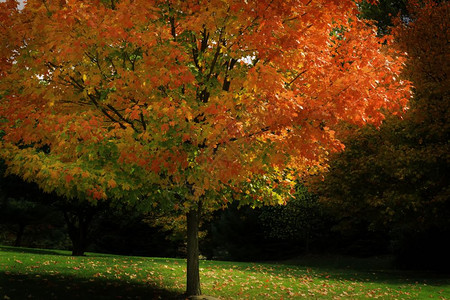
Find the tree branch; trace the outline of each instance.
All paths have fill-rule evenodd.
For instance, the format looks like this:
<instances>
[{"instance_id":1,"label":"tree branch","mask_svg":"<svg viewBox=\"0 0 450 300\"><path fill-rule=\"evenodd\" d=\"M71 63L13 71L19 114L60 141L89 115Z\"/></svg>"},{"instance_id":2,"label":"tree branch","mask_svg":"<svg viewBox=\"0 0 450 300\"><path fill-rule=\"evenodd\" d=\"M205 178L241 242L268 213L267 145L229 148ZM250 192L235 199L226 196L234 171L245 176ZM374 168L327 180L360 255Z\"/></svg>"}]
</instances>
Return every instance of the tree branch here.
<instances>
[{"instance_id":1,"label":"tree branch","mask_svg":"<svg viewBox=\"0 0 450 300\"><path fill-rule=\"evenodd\" d=\"M209 80L213 72L219 56L220 54L222 37L223 35L224 28L222 28L219 35L219 40L217 41L217 45L213 60L211 63L210 69L208 74L206 78L206 81L210 81Z\"/></svg>"},{"instance_id":2,"label":"tree branch","mask_svg":"<svg viewBox=\"0 0 450 300\"><path fill-rule=\"evenodd\" d=\"M143 131L146 131L146 123L144 119L144 117L141 111L140 113L140 117L143 128Z\"/></svg>"},{"instance_id":3,"label":"tree branch","mask_svg":"<svg viewBox=\"0 0 450 300\"><path fill-rule=\"evenodd\" d=\"M308 70L303 70L303 71L296 75L290 82L286 84L286 87L290 87L292 83L296 80L303 74Z\"/></svg>"},{"instance_id":4,"label":"tree branch","mask_svg":"<svg viewBox=\"0 0 450 300\"><path fill-rule=\"evenodd\" d=\"M239 60L232 58L231 60L226 62L225 67L226 65L226 70L223 83L222 90L227 91L229 91L230 86L231 82L228 78L228 72L232 70L237 62Z\"/></svg>"},{"instance_id":5,"label":"tree branch","mask_svg":"<svg viewBox=\"0 0 450 300\"><path fill-rule=\"evenodd\" d=\"M176 41L176 34L175 17L173 16L172 15L169 19L170 24L171 28L171 35L173 36L173 40Z\"/></svg>"},{"instance_id":6,"label":"tree branch","mask_svg":"<svg viewBox=\"0 0 450 300\"><path fill-rule=\"evenodd\" d=\"M107 107L112 111L113 111L118 118L128 124L132 127L134 131L138 132L138 131L134 125L132 121L130 121L123 117L121 113L115 108L110 104L107 104Z\"/></svg>"},{"instance_id":7,"label":"tree branch","mask_svg":"<svg viewBox=\"0 0 450 300\"><path fill-rule=\"evenodd\" d=\"M109 114L107 110L100 106L99 104L93 95L89 95L88 93L89 100L90 98L91 100L97 108L99 108L103 114L109 118L113 123L118 123L119 125L122 129L126 129L126 127L120 120L116 120L114 117Z\"/></svg>"}]
</instances>

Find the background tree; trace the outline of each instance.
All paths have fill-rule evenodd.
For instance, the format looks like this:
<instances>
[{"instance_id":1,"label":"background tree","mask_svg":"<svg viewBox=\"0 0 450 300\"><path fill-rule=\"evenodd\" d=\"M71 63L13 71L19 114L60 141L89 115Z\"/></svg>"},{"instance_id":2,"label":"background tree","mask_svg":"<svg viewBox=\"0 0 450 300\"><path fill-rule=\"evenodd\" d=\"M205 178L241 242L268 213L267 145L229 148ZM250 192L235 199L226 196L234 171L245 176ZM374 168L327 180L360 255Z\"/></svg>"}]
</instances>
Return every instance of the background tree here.
<instances>
[{"instance_id":1,"label":"background tree","mask_svg":"<svg viewBox=\"0 0 450 300\"><path fill-rule=\"evenodd\" d=\"M384 118L381 109L399 111L406 103L408 86L398 79L401 61L386 48L374 34L374 29L356 18L357 10L354 1L224 1L220 0L200 1L48 1L30 0L22 11L17 11L15 0L1 4L0 82L2 93L0 115L7 120L1 125L5 132L1 153L11 172L36 183L46 191L53 191L70 199L90 200L94 203L108 199L145 210L158 205L186 214L188 258L187 267L187 295L200 294L198 259L198 229L200 212L221 208L234 200L255 205L283 202L298 174L303 174L320 165L328 153L343 149L334 131L341 121L362 124L366 122L378 123Z\"/></svg>"},{"instance_id":2,"label":"background tree","mask_svg":"<svg viewBox=\"0 0 450 300\"><path fill-rule=\"evenodd\" d=\"M99 222L103 214L113 213L114 209L108 206L108 203L102 203L94 205L89 202L72 201L60 196L49 195L47 196L52 199L48 202L62 213L67 228L67 232L72 243L72 256L84 256L89 246L95 241L93 232L98 230Z\"/></svg>"},{"instance_id":3,"label":"background tree","mask_svg":"<svg viewBox=\"0 0 450 300\"><path fill-rule=\"evenodd\" d=\"M327 225L332 224L331 215L328 215L319 202L317 196L309 192L305 186L301 183L297 183L296 187L296 191L293 198L289 200L285 206L276 206L264 208L259 217L264 225L266 234L270 237L292 242L296 242L304 247L302 250L306 253L310 253L313 242L326 237L322 236L327 233Z\"/></svg>"},{"instance_id":4,"label":"background tree","mask_svg":"<svg viewBox=\"0 0 450 300\"><path fill-rule=\"evenodd\" d=\"M222 260L252 261L259 260L267 260L291 258L295 258L302 254L314 252L319 252L324 249L329 249L336 239L331 239L331 233L330 229L333 224L334 217L323 209L316 196L308 192L303 185L298 184L293 198L288 200L286 205L266 206L258 207L231 205L224 210L216 212L212 220L206 224L207 234L202 241L202 254L210 258Z\"/></svg>"},{"instance_id":5,"label":"background tree","mask_svg":"<svg viewBox=\"0 0 450 300\"><path fill-rule=\"evenodd\" d=\"M98 218L107 211L112 212L113 208L106 207L104 203L100 205L93 205L89 202L82 202L43 192L35 183L30 182L26 182L21 178L15 175L5 175L5 164L1 161L0 168L0 203L2 220L1 223L13 225L16 229L16 238L14 244L16 246L21 246L26 229L33 231L36 240L43 240L37 236L36 232L40 231L52 234L44 228L64 227L72 243L72 255L77 256L83 256L89 245L93 242L91 233L95 230L98 222ZM64 241L59 241L65 246Z\"/></svg>"},{"instance_id":6,"label":"background tree","mask_svg":"<svg viewBox=\"0 0 450 300\"><path fill-rule=\"evenodd\" d=\"M153 214L143 213L139 211L130 209L115 209L113 210L108 210L100 216L98 223L93 233L93 243L90 249L95 252L110 253L124 255L146 256L153 257L185 257L186 252L184 248L185 236L175 235L175 238L166 231L161 228L163 226L156 226L148 220L153 221Z\"/></svg>"},{"instance_id":7,"label":"background tree","mask_svg":"<svg viewBox=\"0 0 450 300\"><path fill-rule=\"evenodd\" d=\"M376 24L378 28L378 34L381 35L389 34L391 29L394 25L394 21L399 15L402 19L406 20L408 17L407 5L408 1L406 0L386 0L370 1L364 0L366 1L362 1L358 4L360 11L360 17L364 19L372 20L376 21Z\"/></svg>"},{"instance_id":8,"label":"background tree","mask_svg":"<svg viewBox=\"0 0 450 300\"><path fill-rule=\"evenodd\" d=\"M6 166L2 160L0 160L0 225L3 232L7 235L12 234L14 237L12 241L6 235L1 242L11 243L15 246L39 246L44 248L55 246L65 247L65 236L61 228L64 223L58 211L48 205L44 204L46 195L41 192L36 184L24 182L20 177L13 175L5 176Z\"/></svg>"},{"instance_id":9,"label":"background tree","mask_svg":"<svg viewBox=\"0 0 450 300\"><path fill-rule=\"evenodd\" d=\"M399 259L403 260L403 265L431 268L444 268L450 264L446 254L449 250L444 241L449 229L448 215L450 211L449 188L449 84L448 79L449 69L448 48L449 3L428 1L420 3L412 3L409 7L409 24L399 23L395 30L397 44L409 57L403 74L414 83L414 98L403 120L393 117L388 119L381 127L379 131L369 126L356 131L346 144L346 151L336 157L331 164L330 171L320 185L320 191L326 202L332 204L340 213L343 229L360 225L372 230L389 232Z\"/></svg>"},{"instance_id":10,"label":"background tree","mask_svg":"<svg viewBox=\"0 0 450 300\"><path fill-rule=\"evenodd\" d=\"M57 211L54 209L41 203L40 198L42 194L35 185L25 183L15 176L3 177L3 174L0 170L0 224L2 224L7 232L14 232L15 236L13 246L31 246L30 241L23 242L33 237L42 241L42 233L39 237L39 232L43 232L44 234L51 235L54 228L62 224Z\"/></svg>"}]
</instances>

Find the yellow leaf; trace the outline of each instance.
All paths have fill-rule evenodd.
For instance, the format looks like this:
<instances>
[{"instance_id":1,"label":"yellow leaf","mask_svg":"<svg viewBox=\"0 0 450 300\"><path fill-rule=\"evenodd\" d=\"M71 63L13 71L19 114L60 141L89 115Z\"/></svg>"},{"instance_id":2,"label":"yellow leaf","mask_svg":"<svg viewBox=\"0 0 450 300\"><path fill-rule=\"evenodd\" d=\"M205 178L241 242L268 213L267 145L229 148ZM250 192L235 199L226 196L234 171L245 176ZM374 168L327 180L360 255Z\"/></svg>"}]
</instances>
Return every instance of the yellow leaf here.
<instances>
[{"instance_id":1,"label":"yellow leaf","mask_svg":"<svg viewBox=\"0 0 450 300\"><path fill-rule=\"evenodd\" d=\"M114 188L118 185L117 184L114 179L110 179L108 182L108 187L113 188Z\"/></svg>"}]
</instances>

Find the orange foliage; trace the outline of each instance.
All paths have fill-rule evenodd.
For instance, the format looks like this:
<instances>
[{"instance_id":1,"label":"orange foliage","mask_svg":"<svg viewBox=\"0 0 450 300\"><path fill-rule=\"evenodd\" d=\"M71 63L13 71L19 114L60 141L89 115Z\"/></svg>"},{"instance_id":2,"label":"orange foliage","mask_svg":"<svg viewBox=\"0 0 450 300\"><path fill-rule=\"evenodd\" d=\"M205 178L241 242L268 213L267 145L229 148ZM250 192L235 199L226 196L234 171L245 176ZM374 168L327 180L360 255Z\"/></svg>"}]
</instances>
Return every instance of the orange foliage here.
<instances>
[{"instance_id":1,"label":"orange foliage","mask_svg":"<svg viewBox=\"0 0 450 300\"><path fill-rule=\"evenodd\" d=\"M66 182L73 184L77 197L108 198L129 196L129 190L141 190L155 185L193 200L223 192L224 188L236 186L239 191L248 179L266 178L279 183L288 182L285 170L290 169L306 172L323 163L328 153L343 149L334 132L341 121L380 124L384 111L402 111L409 96L408 84L398 79L403 60L376 37L375 29L357 19L355 2L351 0L285 0L263 1L252 0L166 1L155 0L83 1L29 0L22 11L16 10L12 0L0 4L0 58L1 128L4 132L2 157L22 176L28 165L16 157L24 145L33 146L39 158L48 157L40 164L48 168L62 163L68 171L78 167L83 171ZM61 182L56 178L43 176L31 179L50 189L57 189ZM225 197L211 197L211 203L230 201ZM263 196L260 187L252 191Z\"/></svg>"}]
</instances>

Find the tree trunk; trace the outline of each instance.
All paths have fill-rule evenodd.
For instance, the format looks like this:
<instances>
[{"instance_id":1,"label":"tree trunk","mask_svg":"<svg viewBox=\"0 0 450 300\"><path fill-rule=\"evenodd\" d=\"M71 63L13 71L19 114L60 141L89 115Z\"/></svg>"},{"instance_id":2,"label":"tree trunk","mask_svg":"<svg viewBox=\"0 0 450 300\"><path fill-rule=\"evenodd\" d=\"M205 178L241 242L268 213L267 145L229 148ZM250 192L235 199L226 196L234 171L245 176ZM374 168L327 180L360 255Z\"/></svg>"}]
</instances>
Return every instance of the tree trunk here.
<instances>
[{"instance_id":1,"label":"tree trunk","mask_svg":"<svg viewBox=\"0 0 450 300\"><path fill-rule=\"evenodd\" d=\"M305 250L306 254L310 254L310 241L309 232L306 236L305 245Z\"/></svg>"},{"instance_id":2,"label":"tree trunk","mask_svg":"<svg viewBox=\"0 0 450 300\"><path fill-rule=\"evenodd\" d=\"M20 247L22 242L22 237L23 237L26 225L21 223L19 225L19 230L18 230L14 244L15 247Z\"/></svg>"},{"instance_id":3,"label":"tree trunk","mask_svg":"<svg viewBox=\"0 0 450 300\"><path fill-rule=\"evenodd\" d=\"M83 256L87 248L88 244L88 231L92 216L88 215L87 216L74 214L70 216L68 212L64 212L64 216L66 221L69 236L72 242L72 256Z\"/></svg>"},{"instance_id":4,"label":"tree trunk","mask_svg":"<svg viewBox=\"0 0 450 300\"><path fill-rule=\"evenodd\" d=\"M310 234L311 230L308 225L306 229L305 242L305 250L306 254L310 254Z\"/></svg>"},{"instance_id":5,"label":"tree trunk","mask_svg":"<svg viewBox=\"0 0 450 300\"><path fill-rule=\"evenodd\" d=\"M73 244L72 251L72 256L84 256L85 250L86 252L86 247L84 242L80 240L81 241L77 241L73 240L72 243Z\"/></svg>"},{"instance_id":6,"label":"tree trunk","mask_svg":"<svg viewBox=\"0 0 450 300\"><path fill-rule=\"evenodd\" d=\"M199 245L198 241L199 225L201 207L201 203L199 203L197 211L195 208L191 208L187 215L187 283L186 296L190 296L201 295L200 283L199 264Z\"/></svg>"},{"instance_id":7,"label":"tree trunk","mask_svg":"<svg viewBox=\"0 0 450 300\"><path fill-rule=\"evenodd\" d=\"M72 240L73 247L72 250L72 256L84 256L84 254L86 250L88 245L87 236L87 228L86 224L80 223L78 229L76 226L75 231L73 234L74 238Z\"/></svg>"}]
</instances>

